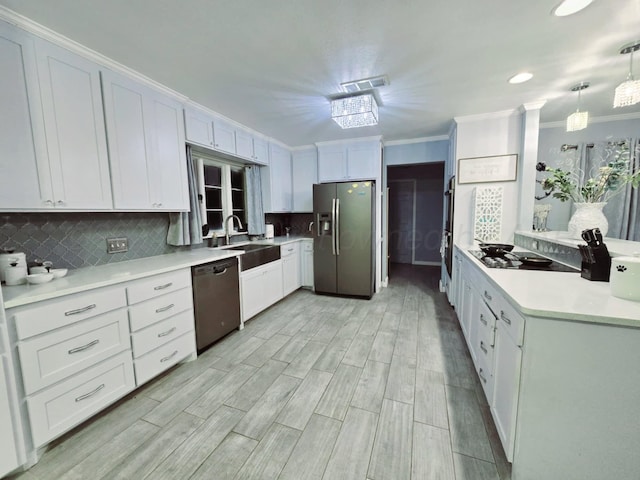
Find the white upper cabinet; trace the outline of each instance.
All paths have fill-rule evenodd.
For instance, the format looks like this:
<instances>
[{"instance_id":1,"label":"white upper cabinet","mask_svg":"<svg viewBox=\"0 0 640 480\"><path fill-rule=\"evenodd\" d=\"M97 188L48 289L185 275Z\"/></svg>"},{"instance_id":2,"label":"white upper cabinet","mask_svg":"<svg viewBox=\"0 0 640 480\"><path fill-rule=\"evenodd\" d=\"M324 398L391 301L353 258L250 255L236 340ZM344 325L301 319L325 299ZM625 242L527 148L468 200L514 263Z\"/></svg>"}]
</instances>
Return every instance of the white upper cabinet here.
<instances>
[{"instance_id":1,"label":"white upper cabinet","mask_svg":"<svg viewBox=\"0 0 640 480\"><path fill-rule=\"evenodd\" d=\"M347 143L324 145L318 145L318 178L320 182L327 182L355 180L375 179L381 177L381 152L380 141L376 140L358 141Z\"/></svg>"},{"instance_id":2,"label":"white upper cabinet","mask_svg":"<svg viewBox=\"0 0 640 480\"><path fill-rule=\"evenodd\" d=\"M53 196L46 147L34 48L32 38L24 32L4 22L0 22L0 63L3 73L0 77L0 210L51 208Z\"/></svg>"},{"instance_id":3,"label":"white upper cabinet","mask_svg":"<svg viewBox=\"0 0 640 480\"><path fill-rule=\"evenodd\" d=\"M182 121L182 104L128 78L104 69L102 76L105 111L115 208L119 210L189 210L186 169L184 128Z\"/></svg>"},{"instance_id":4,"label":"white upper cabinet","mask_svg":"<svg viewBox=\"0 0 640 480\"><path fill-rule=\"evenodd\" d=\"M264 212L292 212L292 178L291 153L286 149L274 144L270 144L270 162L268 167L261 168L261 172L263 195Z\"/></svg>"},{"instance_id":5,"label":"white upper cabinet","mask_svg":"<svg viewBox=\"0 0 640 480\"><path fill-rule=\"evenodd\" d=\"M318 183L317 166L318 168L317 157L317 149L315 147L307 149L292 151L292 184L293 206L293 212L313 212L313 184Z\"/></svg>"},{"instance_id":6,"label":"white upper cabinet","mask_svg":"<svg viewBox=\"0 0 640 480\"><path fill-rule=\"evenodd\" d=\"M235 129L235 136L236 154L240 157L248 159L253 160L254 155L254 151L253 136L247 131L240 129Z\"/></svg>"},{"instance_id":7,"label":"white upper cabinet","mask_svg":"<svg viewBox=\"0 0 640 480\"><path fill-rule=\"evenodd\" d=\"M76 210L112 210L111 191L106 139L98 65L69 51L41 39L35 38L38 71L53 192L53 198L44 201L54 203L56 208Z\"/></svg>"},{"instance_id":8,"label":"white upper cabinet","mask_svg":"<svg viewBox=\"0 0 640 480\"><path fill-rule=\"evenodd\" d=\"M269 144L268 140L257 137L253 137L254 155L254 162L263 165L269 165Z\"/></svg>"},{"instance_id":9,"label":"white upper cabinet","mask_svg":"<svg viewBox=\"0 0 640 480\"><path fill-rule=\"evenodd\" d=\"M230 123L218 118L213 118L213 127L214 149L227 153L235 155L236 153L235 128Z\"/></svg>"},{"instance_id":10,"label":"white upper cabinet","mask_svg":"<svg viewBox=\"0 0 640 480\"><path fill-rule=\"evenodd\" d=\"M203 146L207 148L214 148L213 129L213 118L203 113L190 108L185 108L184 110L186 141L192 144Z\"/></svg>"}]
</instances>

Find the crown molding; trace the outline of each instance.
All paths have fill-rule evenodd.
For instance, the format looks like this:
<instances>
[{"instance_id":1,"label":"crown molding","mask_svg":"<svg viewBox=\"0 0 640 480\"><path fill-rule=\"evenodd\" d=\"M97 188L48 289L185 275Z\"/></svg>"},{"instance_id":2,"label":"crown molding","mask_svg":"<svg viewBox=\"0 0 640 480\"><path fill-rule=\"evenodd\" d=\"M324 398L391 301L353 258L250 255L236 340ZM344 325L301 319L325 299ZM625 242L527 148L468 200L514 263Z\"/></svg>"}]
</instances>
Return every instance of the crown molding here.
<instances>
[{"instance_id":1,"label":"crown molding","mask_svg":"<svg viewBox=\"0 0 640 480\"><path fill-rule=\"evenodd\" d=\"M640 112L631 113L614 115L594 117L589 117L589 124L596 123L605 123L617 121L635 120L640 119ZM566 127L566 120L561 121L540 123L540 127L545 129L550 128Z\"/></svg>"},{"instance_id":2,"label":"crown molding","mask_svg":"<svg viewBox=\"0 0 640 480\"><path fill-rule=\"evenodd\" d=\"M518 109L523 113L528 111L539 110L546 104L547 100L542 100L542 101L526 103L522 105Z\"/></svg>"},{"instance_id":3,"label":"crown molding","mask_svg":"<svg viewBox=\"0 0 640 480\"><path fill-rule=\"evenodd\" d=\"M450 140L449 135L437 135L439 136L421 137L411 139L393 140L387 141L383 141L384 147L391 146L420 143L434 142L437 141Z\"/></svg>"}]
</instances>

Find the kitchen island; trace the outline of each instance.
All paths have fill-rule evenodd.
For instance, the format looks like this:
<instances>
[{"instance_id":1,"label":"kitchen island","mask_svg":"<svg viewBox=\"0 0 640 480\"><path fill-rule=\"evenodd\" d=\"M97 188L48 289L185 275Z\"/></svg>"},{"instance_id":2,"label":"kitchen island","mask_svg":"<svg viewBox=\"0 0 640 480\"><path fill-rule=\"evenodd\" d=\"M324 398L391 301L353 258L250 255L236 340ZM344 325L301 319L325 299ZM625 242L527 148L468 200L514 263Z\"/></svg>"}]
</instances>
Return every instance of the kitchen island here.
<instances>
[{"instance_id":1,"label":"kitchen island","mask_svg":"<svg viewBox=\"0 0 640 480\"><path fill-rule=\"evenodd\" d=\"M610 296L608 283L587 281L577 273L487 268L464 248L456 248L454 274L456 292L452 297L473 360L482 384L507 457L513 464L513 480L596 479L636 479L640 470L640 431L637 420L640 414L640 377L637 373L640 357L640 304Z\"/></svg>"}]
</instances>

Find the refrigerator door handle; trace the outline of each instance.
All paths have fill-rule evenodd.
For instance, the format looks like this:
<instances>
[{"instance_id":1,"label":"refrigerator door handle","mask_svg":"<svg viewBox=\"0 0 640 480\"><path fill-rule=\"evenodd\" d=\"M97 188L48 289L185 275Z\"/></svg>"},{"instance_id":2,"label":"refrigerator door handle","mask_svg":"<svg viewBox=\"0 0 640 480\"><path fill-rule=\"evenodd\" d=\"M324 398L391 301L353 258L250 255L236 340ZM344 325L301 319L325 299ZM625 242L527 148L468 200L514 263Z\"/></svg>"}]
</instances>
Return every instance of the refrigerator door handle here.
<instances>
[{"instance_id":1,"label":"refrigerator door handle","mask_svg":"<svg viewBox=\"0 0 640 480\"><path fill-rule=\"evenodd\" d=\"M334 197L332 200L332 227L331 225L332 231L332 253L335 257L336 253L336 200Z\"/></svg>"},{"instance_id":2,"label":"refrigerator door handle","mask_svg":"<svg viewBox=\"0 0 640 480\"><path fill-rule=\"evenodd\" d=\"M336 255L340 255L340 226L339 228L340 222L340 202L339 198L337 199L336 200L336 208L335 206L336 214L335 227L334 229L336 233Z\"/></svg>"}]
</instances>

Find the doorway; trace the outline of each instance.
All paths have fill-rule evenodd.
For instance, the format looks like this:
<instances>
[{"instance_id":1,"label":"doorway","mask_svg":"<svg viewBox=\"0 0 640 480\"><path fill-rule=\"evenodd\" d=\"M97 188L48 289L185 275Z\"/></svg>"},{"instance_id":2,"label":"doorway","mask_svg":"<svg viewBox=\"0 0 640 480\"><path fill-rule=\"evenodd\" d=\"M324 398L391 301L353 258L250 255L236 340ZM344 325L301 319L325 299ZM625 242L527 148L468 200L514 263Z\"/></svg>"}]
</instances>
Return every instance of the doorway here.
<instances>
[{"instance_id":1,"label":"doorway","mask_svg":"<svg viewBox=\"0 0 640 480\"><path fill-rule=\"evenodd\" d=\"M444 172L444 162L435 163L391 166L387 167L387 184L389 189L388 200L388 255L390 263L422 265L440 265L442 261L440 252L443 222Z\"/></svg>"}]
</instances>

